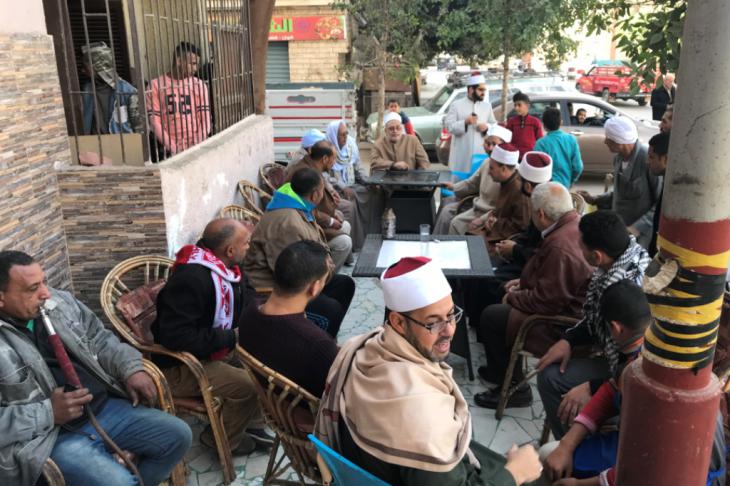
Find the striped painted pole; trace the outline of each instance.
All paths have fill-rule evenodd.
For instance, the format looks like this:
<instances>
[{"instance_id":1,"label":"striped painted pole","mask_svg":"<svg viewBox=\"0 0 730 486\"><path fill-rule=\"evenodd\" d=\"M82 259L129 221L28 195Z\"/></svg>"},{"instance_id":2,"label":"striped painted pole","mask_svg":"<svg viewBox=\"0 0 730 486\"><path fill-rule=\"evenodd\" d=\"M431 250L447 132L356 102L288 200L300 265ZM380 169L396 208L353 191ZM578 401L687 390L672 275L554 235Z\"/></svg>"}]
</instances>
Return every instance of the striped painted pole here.
<instances>
[{"instance_id":1,"label":"striped painted pole","mask_svg":"<svg viewBox=\"0 0 730 486\"><path fill-rule=\"evenodd\" d=\"M622 486L661 485L702 486L706 484L716 418L721 392L720 384L712 372L712 359L716 342L730 249L730 108L727 104L730 81L730 3L726 0L688 1L678 77L679 89L675 106L658 243L661 251L647 275L645 287L655 321L647 332L642 357L627 368L623 376L623 397L616 482Z\"/></svg>"}]
</instances>

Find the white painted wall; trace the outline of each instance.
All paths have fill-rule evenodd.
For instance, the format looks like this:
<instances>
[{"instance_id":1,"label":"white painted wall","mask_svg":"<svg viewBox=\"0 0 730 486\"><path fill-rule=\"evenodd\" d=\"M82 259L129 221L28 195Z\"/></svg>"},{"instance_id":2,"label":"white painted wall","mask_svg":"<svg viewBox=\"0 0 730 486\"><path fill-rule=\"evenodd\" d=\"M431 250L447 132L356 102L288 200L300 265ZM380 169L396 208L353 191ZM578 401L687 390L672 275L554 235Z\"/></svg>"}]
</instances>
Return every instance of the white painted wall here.
<instances>
[{"instance_id":1,"label":"white painted wall","mask_svg":"<svg viewBox=\"0 0 730 486\"><path fill-rule=\"evenodd\" d=\"M226 205L242 202L236 184L243 178L258 185L259 179L258 173L260 165L274 161L273 142L273 126L270 116L251 116L199 145L159 164L167 232L168 252L171 257L185 244L193 243L210 220L216 217L220 209Z\"/></svg>"},{"instance_id":2,"label":"white painted wall","mask_svg":"<svg viewBox=\"0 0 730 486\"><path fill-rule=\"evenodd\" d=\"M0 33L39 33L46 34L46 30L45 19L42 0L0 0Z\"/></svg>"}]
</instances>

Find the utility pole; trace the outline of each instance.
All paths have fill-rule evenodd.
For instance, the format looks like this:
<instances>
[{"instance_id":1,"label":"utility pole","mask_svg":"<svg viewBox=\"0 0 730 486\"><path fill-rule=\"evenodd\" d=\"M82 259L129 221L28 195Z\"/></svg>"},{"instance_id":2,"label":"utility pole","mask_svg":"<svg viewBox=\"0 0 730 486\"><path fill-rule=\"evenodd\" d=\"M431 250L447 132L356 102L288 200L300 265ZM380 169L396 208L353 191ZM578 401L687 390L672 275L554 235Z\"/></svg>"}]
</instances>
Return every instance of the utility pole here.
<instances>
[{"instance_id":1,"label":"utility pole","mask_svg":"<svg viewBox=\"0 0 730 486\"><path fill-rule=\"evenodd\" d=\"M660 257L669 263L663 265L664 277L648 271L644 286L655 321L647 332L642 357L627 367L623 377L623 397L616 483L622 486L658 485L705 486L721 390L718 380L712 373L712 362L717 336L730 249L730 142L730 110L727 106L727 83L730 78L730 57L727 50L730 45L730 3L725 0L688 1L678 77L680 88L675 105L659 235Z\"/></svg>"}]
</instances>

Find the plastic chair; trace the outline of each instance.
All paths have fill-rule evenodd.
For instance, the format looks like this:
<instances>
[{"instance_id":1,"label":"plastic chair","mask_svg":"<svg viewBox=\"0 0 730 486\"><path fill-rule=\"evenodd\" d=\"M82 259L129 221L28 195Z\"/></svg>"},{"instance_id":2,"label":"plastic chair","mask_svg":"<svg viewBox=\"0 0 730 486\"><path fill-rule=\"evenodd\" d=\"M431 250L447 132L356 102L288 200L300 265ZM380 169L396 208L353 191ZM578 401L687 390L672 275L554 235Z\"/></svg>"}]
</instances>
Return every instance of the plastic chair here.
<instances>
[{"instance_id":1,"label":"plastic chair","mask_svg":"<svg viewBox=\"0 0 730 486\"><path fill-rule=\"evenodd\" d=\"M307 436L315 446L318 452L318 461L320 464L320 469L326 469L329 474L325 474L323 470L323 477L329 475L335 480L331 483L325 482L325 484L332 484L336 486L388 486L388 484L355 464L335 451L311 434Z\"/></svg>"},{"instance_id":2,"label":"plastic chair","mask_svg":"<svg viewBox=\"0 0 730 486\"><path fill-rule=\"evenodd\" d=\"M452 175L459 181L465 180L472 176L481 166L487 159L489 157L485 154L474 154L472 158L470 170L469 172L452 171ZM441 197L443 198L453 196L455 192L442 188L441 191Z\"/></svg>"}]
</instances>

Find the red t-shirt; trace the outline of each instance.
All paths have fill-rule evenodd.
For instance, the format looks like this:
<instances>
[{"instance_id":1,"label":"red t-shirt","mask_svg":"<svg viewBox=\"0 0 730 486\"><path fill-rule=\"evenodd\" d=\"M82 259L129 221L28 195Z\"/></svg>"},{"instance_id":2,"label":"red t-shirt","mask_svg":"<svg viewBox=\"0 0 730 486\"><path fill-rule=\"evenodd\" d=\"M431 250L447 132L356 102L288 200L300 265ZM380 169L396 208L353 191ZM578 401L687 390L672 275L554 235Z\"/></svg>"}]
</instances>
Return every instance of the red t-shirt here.
<instances>
[{"instance_id":1,"label":"red t-shirt","mask_svg":"<svg viewBox=\"0 0 730 486\"><path fill-rule=\"evenodd\" d=\"M518 148L520 155L520 159L527 151L532 151L537 140L543 136L542 124L541 120L531 115L523 117L516 115L508 119L505 127L512 131L512 139L511 144Z\"/></svg>"}]
</instances>

